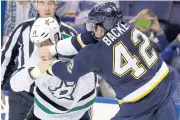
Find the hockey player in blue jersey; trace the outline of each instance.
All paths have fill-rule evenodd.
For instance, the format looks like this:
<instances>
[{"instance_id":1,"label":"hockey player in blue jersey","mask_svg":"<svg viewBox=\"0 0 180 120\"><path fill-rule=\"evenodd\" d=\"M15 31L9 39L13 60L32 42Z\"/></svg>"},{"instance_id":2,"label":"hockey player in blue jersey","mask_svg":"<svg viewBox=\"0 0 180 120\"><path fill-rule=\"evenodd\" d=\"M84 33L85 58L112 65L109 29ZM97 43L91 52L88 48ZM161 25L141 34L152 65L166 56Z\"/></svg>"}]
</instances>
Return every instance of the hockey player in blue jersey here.
<instances>
[{"instance_id":1,"label":"hockey player in blue jersey","mask_svg":"<svg viewBox=\"0 0 180 120\"><path fill-rule=\"evenodd\" d=\"M63 80L70 81L76 81L83 75L87 73L92 71L97 74L104 78L112 87L116 91L116 96L120 105L120 111L116 114L112 120L178 120L178 117L174 102L172 99L172 95L176 87L176 80L178 80L179 74L173 69L167 66L165 62L159 57L156 52L152 47L150 42L146 35L134 28L127 24L122 22L122 15L114 3L108 2L94 7L90 12L86 24L86 30L91 31L94 36L99 42L95 44L89 45L82 49L74 59L70 62L57 62L53 64L51 68L48 69L49 72Z\"/></svg>"}]
</instances>

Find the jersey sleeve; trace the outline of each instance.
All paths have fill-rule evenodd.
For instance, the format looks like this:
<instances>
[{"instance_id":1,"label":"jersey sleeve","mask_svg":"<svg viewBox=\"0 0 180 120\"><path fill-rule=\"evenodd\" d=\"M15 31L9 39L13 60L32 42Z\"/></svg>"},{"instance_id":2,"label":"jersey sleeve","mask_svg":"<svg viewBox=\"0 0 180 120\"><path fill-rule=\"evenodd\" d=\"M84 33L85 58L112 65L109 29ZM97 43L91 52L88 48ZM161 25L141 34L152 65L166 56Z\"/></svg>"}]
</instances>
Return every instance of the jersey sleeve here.
<instances>
[{"instance_id":1,"label":"jersey sleeve","mask_svg":"<svg viewBox=\"0 0 180 120\"><path fill-rule=\"evenodd\" d=\"M28 61L24 66L17 70L11 75L10 80L10 85L13 91L18 92L23 91L27 91L28 93L31 89L31 85L34 83L34 79L30 76L29 72L30 68L31 68L35 67L37 63L39 60L38 61L37 56L39 56L39 52L38 48L35 48L35 49L31 55L31 56Z\"/></svg>"},{"instance_id":2,"label":"jersey sleeve","mask_svg":"<svg viewBox=\"0 0 180 120\"><path fill-rule=\"evenodd\" d=\"M62 54L60 55L70 56L68 55L73 55L77 54L80 50L86 46L86 45L93 44L97 43L97 40L94 39L90 32L86 31L85 31L81 34L76 35L78 36L73 36L64 40L58 41L58 43L56 45L56 49L57 53Z\"/></svg>"},{"instance_id":3,"label":"jersey sleeve","mask_svg":"<svg viewBox=\"0 0 180 120\"><path fill-rule=\"evenodd\" d=\"M163 35L158 35L157 37L159 41L158 42L159 45L162 52L169 44L169 43L167 39L165 34L161 34Z\"/></svg>"},{"instance_id":4,"label":"jersey sleeve","mask_svg":"<svg viewBox=\"0 0 180 120\"><path fill-rule=\"evenodd\" d=\"M95 66L95 61L94 57L95 58L94 54L92 54L93 52L91 50L92 46L90 46L92 45L88 46L80 51L74 58L74 59L69 62L63 62L59 61L53 64L51 70L52 73L57 77L65 81L69 81L73 82L76 81L82 76L90 72L95 70L96 69Z\"/></svg>"},{"instance_id":5,"label":"jersey sleeve","mask_svg":"<svg viewBox=\"0 0 180 120\"><path fill-rule=\"evenodd\" d=\"M28 68L24 67L23 67L19 69L14 72L10 79L10 85L13 91L18 92L23 91L25 91L29 92L30 88L30 87L34 82L34 81L30 76L28 70Z\"/></svg>"},{"instance_id":6,"label":"jersey sleeve","mask_svg":"<svg viewBox=\"0 0 180 120\"><path fill-rule=\"evenodd\" d=\"M87 31L86 29L84 32L76 36L72 37L71 41L76 50L79 51L87 45L92 44L94 44L98 42L92 35L92 33Z\"/></svg>"},{"instance_id":7,"label":"jersey sleeve","mask_svg":"<svg viewBox=\"0 0 180 120\"><path fill-rule=\"evenodd\" d=\"M169 62L172 60L174 53L173 49L172 48L171 44L169 44L168 47L165 48L161 55L162 59L166 62L168 63Z\"/></svg>"}]
</instances>

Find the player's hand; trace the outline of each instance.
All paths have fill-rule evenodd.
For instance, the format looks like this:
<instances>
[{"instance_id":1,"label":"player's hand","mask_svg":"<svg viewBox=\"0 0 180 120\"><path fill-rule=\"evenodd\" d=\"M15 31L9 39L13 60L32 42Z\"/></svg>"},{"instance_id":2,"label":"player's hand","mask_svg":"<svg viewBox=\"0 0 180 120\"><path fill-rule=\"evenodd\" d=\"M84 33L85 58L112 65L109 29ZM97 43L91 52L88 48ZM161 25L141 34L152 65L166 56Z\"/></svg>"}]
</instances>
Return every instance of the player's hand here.
<instances>
[{"instance_id":1,"label":"player's hand","mask_svg":"<svg viewBox=\"0 0 180 120\"><path fill-rule=\"evenodd\" d=\"M5 91L1 90L1 101L2 101L1 105L1 109L4 109L3 105L6 105L5 100L4 92Z\"/></svg>"},{"instance_id":2,"label":"player's hand","mask_svg":"<svg viewBox=\"0 0 180 120\"><path fill-rule=\"evenodd\" d=\"M40 48L40 56L42 60L51 60L52 58L56 53L55 49L55 45L51 45L53 46L44 46Z\"/></svg>"},{"instance_id":3,"label":"player's hand","mask_svg":"<svg viewBox=\"0 0 180 120\"><path fill-rule=\"evenodd\" d=\"M152 27L151 25L151 30L157 34L158 35L160 35L164 33L163 29L161 28L158 20L157 15L153 20Z\"/></svg>"},{"instance_id":4,"label":"player's hand","mask_svg":"<svg viewBox=\"0 0 180 120\"><path fill-rule=\"evenodd\" d=\"M50 60L46 61L41 61L37 64L39 65L37 66L31 70L29 74L31 74L31 76L34 80L35 79L41 76L45 73L47 72L47 70L51 68L51 65L52 61Z\"/></svg>"},{"instance_id":5,"label":"player's hand","mask_svg":"<svg viewBox=\"0 0 180 120\"><path fill-rule=\"evenodd\" d=\"M40 71L42 74L46 72L51 66L52 62L51 60L46 60L48 61L40 61L38 65L38 67Z\"/></svg>"}]
</instances>

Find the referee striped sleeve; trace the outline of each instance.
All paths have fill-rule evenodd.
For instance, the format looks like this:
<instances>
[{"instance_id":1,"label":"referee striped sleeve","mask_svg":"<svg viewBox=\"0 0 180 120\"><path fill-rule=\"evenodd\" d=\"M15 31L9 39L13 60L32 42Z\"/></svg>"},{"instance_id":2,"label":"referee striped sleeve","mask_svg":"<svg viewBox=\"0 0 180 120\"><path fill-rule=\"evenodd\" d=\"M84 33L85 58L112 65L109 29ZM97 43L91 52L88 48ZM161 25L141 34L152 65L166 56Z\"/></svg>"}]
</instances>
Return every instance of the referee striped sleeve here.
<instances>
[{"instance_id":1,"label":"referee striped sleeve","mask_svg":"<svg viewBox=\"0 0 180 120\"><path fill-rule=\"evenodd\" d=\"M7 40L2 49L1 62L1 86L4 86L2 85L7 83L6 82L10 77L13 72L17 69L23 66L25 62L25 61L29 59L29 39L30 25L31 27L33 23L36 18L31 18L33 19L29 19L21 23L14 28L11 33L8 40Z\"/></svg>"},{"instance_id":2,"label":"referee striped sleeve","mask_svg":"<svg viewBox=\"0 0 180 120\"><path fill-rule=\"evenodd\" d=\"M18 26L17 26L11 34L9 38L4 45L2 49L1 62L1 85L3 84L5 73L7 73L9 72L5 70L10 69L13 64L14 63L10 63L15 61L14 60L18 54L17 51L18 53L18 43L17 41L22 28L22 26L20 25Z\"/></svg>"}]
</instances>

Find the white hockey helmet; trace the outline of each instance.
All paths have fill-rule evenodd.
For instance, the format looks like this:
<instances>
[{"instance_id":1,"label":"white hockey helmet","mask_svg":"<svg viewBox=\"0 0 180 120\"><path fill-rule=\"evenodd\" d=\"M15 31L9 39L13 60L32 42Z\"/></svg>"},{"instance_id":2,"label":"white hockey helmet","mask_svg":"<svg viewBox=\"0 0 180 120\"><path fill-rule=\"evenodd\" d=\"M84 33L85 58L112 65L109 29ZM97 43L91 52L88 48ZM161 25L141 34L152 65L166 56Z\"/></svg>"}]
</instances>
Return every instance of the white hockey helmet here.
<instances>
[{"instance_id":1,"label":"white hockey helmet","mask_svg":"<svg viewBox=\"0 0 180 120\"><path fill-rule=\"evenodd\" d=\"M58 38L60 38L60 26L55 19L51 17L46 17L48 18L38 18L34 23L31 29L30 36L30 38L33 43L37 43L42 42L48 39L50 39L53 44L57 44L56 43L55 37L58 37L55 35L59 35Z\"/></svg>"}]
</instances>

